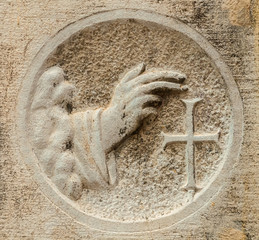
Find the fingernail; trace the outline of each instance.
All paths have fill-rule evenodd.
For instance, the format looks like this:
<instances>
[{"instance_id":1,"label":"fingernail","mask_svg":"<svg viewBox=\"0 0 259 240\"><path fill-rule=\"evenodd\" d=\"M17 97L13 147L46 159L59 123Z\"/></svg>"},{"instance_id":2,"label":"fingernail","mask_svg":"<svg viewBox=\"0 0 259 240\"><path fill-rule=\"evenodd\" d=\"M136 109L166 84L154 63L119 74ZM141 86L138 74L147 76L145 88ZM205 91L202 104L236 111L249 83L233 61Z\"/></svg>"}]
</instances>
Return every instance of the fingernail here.
<instances>
[{"instance_id":1,"label":"fingernail","mask_svg":"<svg viewBox=\"0 0 259 240\"><path fill-rule=\"evenodd\" d=\"M181 86L181 89L184 91L188 90L188 86L184 85L185 86Z\"/></svg>"},{"instance_id":2,"label":"fingernail","mask_svg":"<svg viewBox=\"0 0 259 240\"><path fill-rule=\"evenodd\" d=\"M182 82L187 78L184 76L183 76L179 78L179 81Z\"/></svg>"}]
</instances>

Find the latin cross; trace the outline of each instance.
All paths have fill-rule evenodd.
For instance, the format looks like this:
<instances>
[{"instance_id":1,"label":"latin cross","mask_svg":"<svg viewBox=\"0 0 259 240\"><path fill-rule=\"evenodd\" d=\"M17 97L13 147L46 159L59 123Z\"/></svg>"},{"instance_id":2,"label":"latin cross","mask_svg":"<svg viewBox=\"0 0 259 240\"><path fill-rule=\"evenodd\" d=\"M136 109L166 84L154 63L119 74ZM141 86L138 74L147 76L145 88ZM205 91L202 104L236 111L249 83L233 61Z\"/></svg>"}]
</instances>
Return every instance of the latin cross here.
<instances>
[{"instance_id":1,"label":"latin cross","mask_svg":"<svg viewBox=\"0 0 259 240\"><path fill-rule=\"evenodd\" d=\"M202 100L203 99L197 98L194 99L182 100L185 103L186 107L186 134L182 135L172 135L165 133L161 132L164 137L163 146L164 149L168 144L170 144L174 142L186 142L186 147L185 154L187 173L187 183L183 189L197 191L198 189L196 185L195 176L195 170L194 147L194 143L197 142L209 141L216 142L218 141L219 133L219 132L215 133L211 133L195 134L194 131L194 118L193 114L194 110L196 104Z\"/></svg>"}]
</instances>

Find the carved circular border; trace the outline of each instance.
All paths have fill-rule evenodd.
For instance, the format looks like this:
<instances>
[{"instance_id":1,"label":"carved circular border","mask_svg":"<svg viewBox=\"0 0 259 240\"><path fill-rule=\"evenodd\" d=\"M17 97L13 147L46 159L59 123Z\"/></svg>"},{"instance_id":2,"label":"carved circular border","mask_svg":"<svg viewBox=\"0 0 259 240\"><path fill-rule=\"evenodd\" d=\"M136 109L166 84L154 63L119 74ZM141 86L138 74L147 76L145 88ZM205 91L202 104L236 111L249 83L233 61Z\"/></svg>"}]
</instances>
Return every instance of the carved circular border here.
<instances>
[{"instance_id":1,"label":"carved circular border","mask_svg":"<svg viewBox=\"0 0 259 240\"><path fill-rule=\"evenodd\" d=\"M19 96L17 117L18 121L17 124L18 142L20 143L21 153L40 188L54 204L61 208L65 212L78 221L92 228L104 231L129 233L151 231L158 230L162 228L169 227L193 214L200 209L213 197L218 193L229 174L229 172L238 158L240 151L243 133L243 112L242 103L237 86L229 69L220 55L208 41L197 32L188 26L176 19L154 13L141 10L124 9L103 12L94 14L70 24L60 31L48 41L44 45L36 55L25 77ZM221 74L227 87L228 95L232 109L232 118L230 130L230 135L228 143L228 149L224 157L224 161L213 180L195 197L194 201L180 209L175 213L149 221L144 221L124 222L102 219L88 215L84 212L78 209L75 203L61 194L50 180L44 174L37 163L37 159L29 142L24 140L28 138L28 131L26 127L28 110L30 105L30 94L35 85L36 80L42 73L44 64L48 57L59 45L65 41L75 33L85 28L100 23L120 19L135 19L158 24L181 33L192 39L206 52Z\"/></svg>"}]
</instances>

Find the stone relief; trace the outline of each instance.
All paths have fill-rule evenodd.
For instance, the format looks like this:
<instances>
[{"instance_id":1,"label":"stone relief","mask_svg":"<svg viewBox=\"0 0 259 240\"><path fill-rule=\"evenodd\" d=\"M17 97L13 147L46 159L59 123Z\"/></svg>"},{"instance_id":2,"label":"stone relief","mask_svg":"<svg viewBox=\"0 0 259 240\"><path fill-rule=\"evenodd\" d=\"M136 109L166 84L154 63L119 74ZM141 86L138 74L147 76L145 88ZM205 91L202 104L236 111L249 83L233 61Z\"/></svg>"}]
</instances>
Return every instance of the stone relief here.
<instances>
[{"instance_id":1,"label":"stone relief","mask_svg":"<svg viewBox=\"0 0 259 240\"><path fill-rule=\"evenodd\" d=\"M186 86L180 84L185 80L186 76L180 73L174 71L158 70L156 69L145 71L145 65L141 63L127 73L120 81L116 87L110 104L106 109L86 110L86 111L70 114L71 99L74 88L72 84L65 80L65 76L63 70L59 67L52 67L45 71L40 78L32 105L33 138L36 153L46 174L50 177L62 193L69 197L76 200L81 196L83 188L96 189L115 184L116 178L116 164L114 156L107 162L107 155L138 128L143 120L152 114L158 114L155 105L161 102L161 97L155 94L158 90L175 90L182 91L187 90Z\"/></svg>"},{"instance_id":2,"label":"stone relief","mask_svg":"<svg viewBox=\"0 0 259 240\"><path fill-rule=\"evenodd\" d=\"M194 194L197 190L199 190L196 185L195 176L195 171L194 148L194 143L196 142L211 141L217 142L218 141L219 133L209 134L203 134L195 135L194 132L194 125L193 120L194 122L193 115L194 107L197 103L201 101L202 99L197 98L195 99L181 100L185 103L187 110L186 108L187 113L186 120L186 130L187 134L185 135L171 135L163 133L162 133L164 137L163 147L165 148L168 144L170 144L174 142L186 142L186 150L185 157L187 169L187 182L185 187L184 185L184 189L193 191Z\"/></svg>"},{"instance_id":3,"label":"stone relief","mask_svg":"<svg viewBox=\"0 0 259 240\"><path fill-rule=\"evenodd\" d=\"M222 58L206 39L189 27L177 20L148 12L126 9L95 14L71 24L59 32L44 45L35 58L26 76L20 94L18 110L18 132L20 137L21 153L40 188L49 199L72 217L88 226L106 231L131 232L148 231L170 226L196 212L216 195L238 157L242 135L242 106L238 91L233 78Z\"/></svg>"}]
</instances>

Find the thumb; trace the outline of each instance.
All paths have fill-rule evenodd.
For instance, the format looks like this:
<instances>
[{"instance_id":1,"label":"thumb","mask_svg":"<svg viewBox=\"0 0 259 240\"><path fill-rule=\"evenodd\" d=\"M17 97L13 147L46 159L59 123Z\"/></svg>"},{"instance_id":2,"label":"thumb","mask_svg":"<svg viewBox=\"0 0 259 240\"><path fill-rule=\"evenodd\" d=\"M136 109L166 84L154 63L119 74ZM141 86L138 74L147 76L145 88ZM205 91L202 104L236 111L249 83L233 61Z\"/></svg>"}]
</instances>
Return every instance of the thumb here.
<instances>
[{"instance_id":1,"label":"thumb","mask_svg":"<svg viewBox=\"0 0 259 240\"><path fill-rule=\"evenodd\" d=\"M121 82L127 82L133 79L139 75L143 72L144 72L145 68L145 64L143 63L141 63L139 64L125 74L125 76L123 77Z\"/></svg>"}]
</instances>

